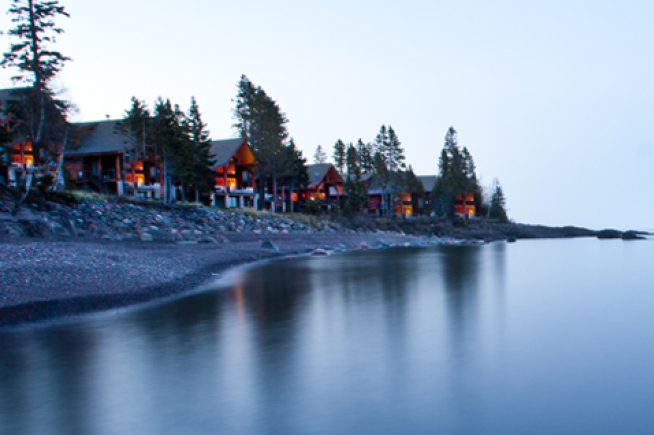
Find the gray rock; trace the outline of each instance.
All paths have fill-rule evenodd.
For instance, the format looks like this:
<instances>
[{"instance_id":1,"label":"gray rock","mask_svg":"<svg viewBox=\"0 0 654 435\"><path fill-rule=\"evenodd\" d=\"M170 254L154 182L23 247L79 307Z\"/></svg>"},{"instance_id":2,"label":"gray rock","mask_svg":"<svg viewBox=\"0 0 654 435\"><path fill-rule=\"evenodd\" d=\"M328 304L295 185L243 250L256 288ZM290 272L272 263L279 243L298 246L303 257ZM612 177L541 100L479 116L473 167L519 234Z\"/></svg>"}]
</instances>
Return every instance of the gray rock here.
<instances>
[{"instance_id":1,"label":"gray rock","mask_svg":"<svg viewBox=\"0 0 654 435\"><path fill-rule=\"evenodd\" d=\"M204 236L197 240L198 243L207 243L218 244L219 242L215 238L208 236Z\"/></svg>"},{"instance_id":2,"label":"gray rock","mask_svg":"<svg viewBox=\"0 0 654 435\"><path fill-rule=\"evenodd\" d=\"M153 237L150 233L144 232L143 231L140 235L140 238L142 242L151 242L155 239Z\"/></svg>"},{"instance_id":3,"label":"gray rock","mask_svg":"<svg viewBox=\"0 0 654 435\"><path fill-rule=\"evenodd\" d=\"M263 249L267 249L272 250L276 252L280 252L280 250L275 244L268 240L262 242L260 247Z\"/></svg>"},{"instance_id":4,"label":"gray rock","mask_svg":"<svg viewBox=\"0 0 654 435\"><path fill-rule=\"evenodd\" d=\"M376 239L375 242L376 245L380 247L386 248L391 247L391 244L388 242L382 239Z\"/></svg>"}]
</instances>

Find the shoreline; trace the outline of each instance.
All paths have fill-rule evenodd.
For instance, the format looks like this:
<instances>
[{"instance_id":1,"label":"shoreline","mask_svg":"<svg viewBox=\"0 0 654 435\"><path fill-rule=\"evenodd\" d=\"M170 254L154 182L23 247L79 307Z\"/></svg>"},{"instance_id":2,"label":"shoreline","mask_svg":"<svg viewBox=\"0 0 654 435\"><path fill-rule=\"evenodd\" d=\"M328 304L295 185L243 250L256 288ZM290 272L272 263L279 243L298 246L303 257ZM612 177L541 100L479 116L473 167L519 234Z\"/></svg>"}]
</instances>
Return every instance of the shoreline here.
<instances>
[{"instance_id":1,"label":"shoreline","mask_svg":"<svg viewBox=\"0 0 654 435\"><path fill-rule=\"evenodd\" d=\"M330 251L411 246L431 246L451 243L476 244L483 243L482 239L471 237L453 239L394 233L356 233L323 232L298 234L226 234L222 243L191 244L167 242L114 241L91 238L42 239L28 238L0 238L0 332L21 327L156 301L188 293L216 279L235 267L291 256L307 255L318 249ZM546 237L518 237L524 239L589 237L593 235L563 234L557 231ZM266 242L272 243L274 249L263 247ZM492 241L505 241L497 238Z\"/></svg>"},{"instance_id":2,"label":"shoreline","mask_svg":"<svg viewBox=\"0 0 654 435\"><path fill-rule=\"evenodd\" d=\"M237 266L290 256L307 254L317 249L356 249L361 242L369 246L398 246L416 242L418 238L396 234L332 234L270 235L263 237L249 234L231 235L226 243L185 245L173 243L111 242L85 239L66 240L0 239L0 307L0 331L24 325L39 323L160 300L189 292L198 288ZM271 241L279 250L262 248L263 241Z\"/></svg>"},{"instance_id":3,"label":"shoreline","mask_svg":"<svg viewBox=\"0 0 654 435\"><path fill-rule=\"evenodd\" d=\"M641 238L642 233L611 230L598 231L569 226L561 227L493 222L482 219L465 221L428 218L412 219L373 218L364 216L342 217L291 216L185 205L164 206L145 202L134 202L124 198L101 199L61 197L62 203L43 200L16 207L10 192L0 190L0 312L0 330L10 326L44 321L143 303L181 294L198 287L235 266L286 256L297 256L318 249L357 249L359 244L384 247L408 245L423 246L456 242L475 244L503 240L511 242L521 239L592 237L631 240ZM272 242L275 246L263 247L262 242Z\"/></svg>"}]
</instances>

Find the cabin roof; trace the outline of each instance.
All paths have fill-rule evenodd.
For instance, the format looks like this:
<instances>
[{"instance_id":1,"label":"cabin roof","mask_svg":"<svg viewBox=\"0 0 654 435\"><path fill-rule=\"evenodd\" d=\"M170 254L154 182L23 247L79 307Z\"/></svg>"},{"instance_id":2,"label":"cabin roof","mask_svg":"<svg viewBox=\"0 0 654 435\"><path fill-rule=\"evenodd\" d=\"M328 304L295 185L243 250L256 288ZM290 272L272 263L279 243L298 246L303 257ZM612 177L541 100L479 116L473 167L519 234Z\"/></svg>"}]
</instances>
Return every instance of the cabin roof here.
<instances>
[{"instance_id":1,"label":"cabin roof","mask_svg":"<svg viewBox=\"0 0 654 435\"><path fill-rule=\"evenodd\" d=\"M4 88L0 89L0 102L4 103L5 101L10 100L14 100L16 99L16 95L12 95L12 93L16 92L25 91L30 88L24 87L16 87L12 88Z\"/></svg>"},{"instance_id":2,"label":"cabin roof","mask_svg":"<svg viewBox=\"0 0 654 435\"><path fill-rule=\"evenodd\" d=\"M233 139L215 140L211 142L211 151L210 149L211 158L217 162L213 166L217 168L227 164L230 160L238 151L242 145L247 143L244 139L240 138Z\"/></svg>"},{"instance_id":3,"label":"cabin roof","mask_svg":"<svg viewBox=\"0 0 654 435\"><path fill-rule=\"evenodd\" d=\"M69 156L92 154L117 153L133 147L135 142L127 135L114 131L119 121L120 120L104 120L95 122L75 123L71 141L72 145L70 150L65 153Z\"/></svg>"},{"instance_id":4,"label":"cabin roof","mask_svg":"<svg viewBox=\"0 0 654 435\"><path fill-rule=\"evenodd\" d=\"M17 89L21 89L19 88L2 88L4 89L0 89L0 102L4 103L4 101L11 99L11 92Z\"/></svg>"},{"instance_id":5,"label":"cabin roof","mask_svg":"<svg viewBox=\"0 0 654 435\"><path fill-rule=\"evenodd\" d=\"M308 189L309 188L315 187L321 183L333 168L333 173L337 176L338 180L337 181L343 182L343 178L338 172L333 164L329 163L318 163L314 164L307 165L307 170L309 177Z\"/></svg>"},{"instance_id":6,"label":"cabin roof","mask_svg":"<svg viewBox=\"0 0 654 435\"><path fill-rule=\"evenodd\" d=\"M426 175L422 176L418 176L418 178L421 182L423 184L424 192L429 193L427 192L431 192L435 184L437 177L436 175Z\"/></svg>"}]
</instances>

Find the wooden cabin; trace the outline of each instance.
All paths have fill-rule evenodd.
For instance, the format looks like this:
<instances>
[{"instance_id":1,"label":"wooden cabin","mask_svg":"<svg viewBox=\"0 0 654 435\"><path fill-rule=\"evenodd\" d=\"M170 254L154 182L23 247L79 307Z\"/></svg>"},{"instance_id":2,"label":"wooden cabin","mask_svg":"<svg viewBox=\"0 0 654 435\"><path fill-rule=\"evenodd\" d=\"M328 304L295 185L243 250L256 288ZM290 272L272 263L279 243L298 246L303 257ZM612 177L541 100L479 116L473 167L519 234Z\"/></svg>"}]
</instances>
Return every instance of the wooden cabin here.
<instances>
[{"instance_id":1,"label":"wooden cabin","mask_svg":"<svg viewBox=\"0 0 654 435\"><path fill-rule=\"evenodd\" d=\"M40 165L40 156L34 152L31 141L25 139L20 137L13 137L11 142L5 144L6 153L0 157L0 180L7 182L10 186L15 186L30 168ZM20 126L21 122L12 113L5 114L6 102L12 98L12 92L19 89L6 88L8 89L0 89L0 128L7 132L12 132Z\"/></svg>"},{"instance_id":2,"label":"wooden cabin","mask_svg":"<svg viewBox=\"0 0 654 435\"><path fill-rule=\"evenodd\" d=\"M323 208L328 209L333 206L339 207L339 200L343 190L344 182L343 178L333 164L329 163L321 163L307 165L307 169L309 177L309 182L307 186L301 193L302 201L321 200Z\"/></svg>"},{"instance_id":3,"label":"wooden cabin","mask_svg":"<svg viewBox=\"0 0 654 435\"><path fill-rule=\"evenodd\" d=\"M108 120L74 124L74 129L69 140L71 149L64 151L64 165L70 173L71 179L80 189L89 190L112 194L139 194L145 197L161 197L161 172L156 158L138 152L138 144L130 137L117 131L118 120Z\"/></svg>"},{"instance_id":4,"label":"wooden cabin","mask_svg":"<svg viewBox=\"0 0 654 435\"><path fill-rule=\"evenodd\" d=\"M212 140L211 149L211 158L216 161L213 167L215 171L215 192L212 192L211 204L230 208L254 207L256 198L254 168L256 161L253 151L246 140L240 139Z\"/></svg>"},{"instance_id":5,"label":"wooden cabin","mask_svg":"<svg viewBox=\"0 0 654 435\"><path fill-rule=\"evenodd\" d=\"M392 205L391 214L396 216L409 217L417 213L416 205L411 193L403 191L400 182L398 173L391 177L391 181L384 186L382 182L370 174L365 174L361 177L366 184L368 191L368 204L367 213L383 216L386 212L386 203L391 201Z\"/></svg>"}]
</instances>

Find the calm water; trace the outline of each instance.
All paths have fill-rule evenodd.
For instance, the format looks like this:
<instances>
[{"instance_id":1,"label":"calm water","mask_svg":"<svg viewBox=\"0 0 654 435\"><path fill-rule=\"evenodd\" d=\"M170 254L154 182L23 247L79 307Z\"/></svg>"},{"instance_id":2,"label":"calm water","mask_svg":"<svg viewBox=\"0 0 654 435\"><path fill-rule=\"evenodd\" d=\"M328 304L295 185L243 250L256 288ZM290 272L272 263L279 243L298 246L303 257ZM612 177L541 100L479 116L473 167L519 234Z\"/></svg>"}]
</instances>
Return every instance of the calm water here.
<instances>
[{"instance_id":1,"label":"calm water","mask_svg":"<svg viewBox=\"0 0 654 435\"><path fill-rule=\"evenodd\" d=\"M0 434L10 434L628 434L654 434L654 243L587 240L521 241L515 244L356 252L329 257L277 262L238 271L214 290L147 307L85 317L69 324L0 333Z\"/></svg>"}]
</instances>

